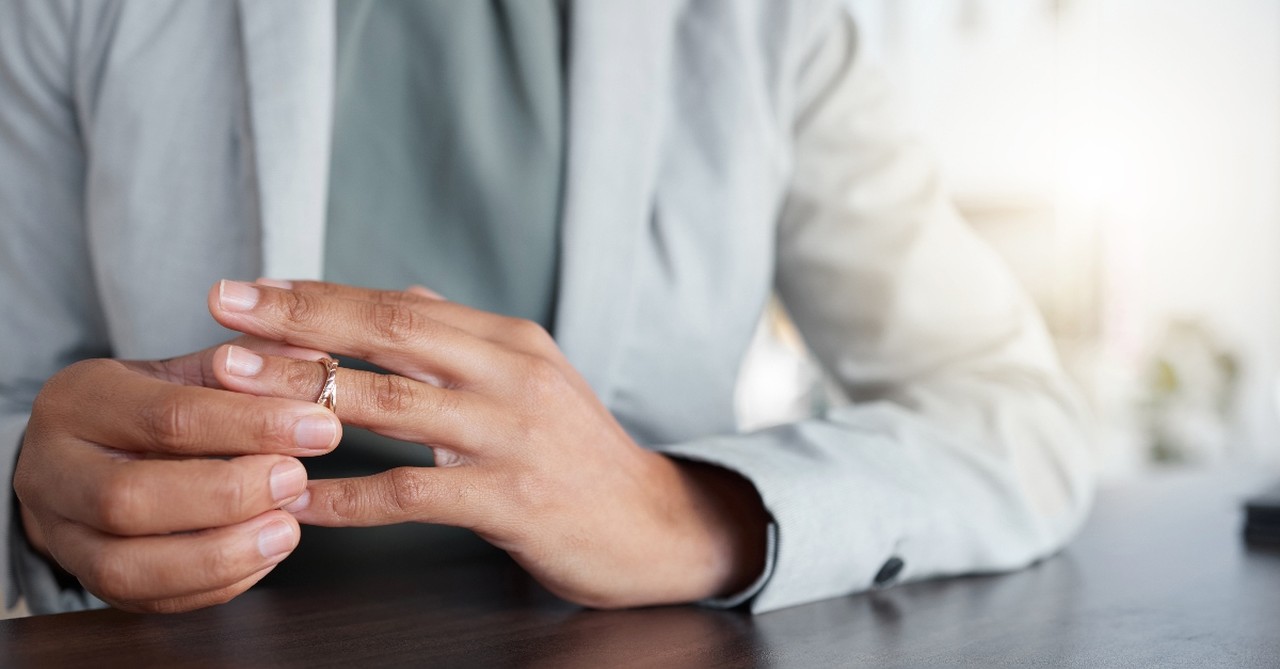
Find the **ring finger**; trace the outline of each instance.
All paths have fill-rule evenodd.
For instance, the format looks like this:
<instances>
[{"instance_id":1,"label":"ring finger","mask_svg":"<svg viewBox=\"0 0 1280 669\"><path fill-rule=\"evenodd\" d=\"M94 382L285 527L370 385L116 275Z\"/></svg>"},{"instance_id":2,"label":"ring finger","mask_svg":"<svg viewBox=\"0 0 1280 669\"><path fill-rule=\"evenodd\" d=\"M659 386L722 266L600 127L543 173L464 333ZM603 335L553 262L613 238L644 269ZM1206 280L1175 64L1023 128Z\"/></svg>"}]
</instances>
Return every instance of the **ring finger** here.
<instances>
[{"instance_id":1,"label":"ring finger","mask_svg":"<svg viewBox=\"0 0 1280 669\"><path fill-rule=\"evenodd\" d=\"M447 446L463 451L473 450L476 445L494 443L494 430L501 422L484 397L468 390L442 388L396 375L339 368L336 372L337 402L336 411L342 422L365 428L391 438L418 443ZM217 350L213 367L219 381L230 389L257 395L314 401L328 376L324 365L278 356L262 355L240 347L228 345Z\"/></svg>"}]
</instances>

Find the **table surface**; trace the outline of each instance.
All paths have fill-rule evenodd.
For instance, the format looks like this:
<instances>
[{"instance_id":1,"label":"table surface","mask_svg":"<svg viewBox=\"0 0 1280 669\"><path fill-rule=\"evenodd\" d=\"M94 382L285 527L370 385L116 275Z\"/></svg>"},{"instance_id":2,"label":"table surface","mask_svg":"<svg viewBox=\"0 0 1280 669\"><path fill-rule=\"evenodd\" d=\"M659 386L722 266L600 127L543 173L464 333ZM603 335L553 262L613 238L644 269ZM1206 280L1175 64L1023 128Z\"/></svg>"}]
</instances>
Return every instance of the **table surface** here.
<instances>
[{"instance_id":1,"label":"table surface","mask_svg":"<svg viewBox=\"0 0 1280 669\"><path fill-rule=\"evenodd\" d=\"M759 615L681 607L589 612L554 599L506 559L473 560L423 570L410 564L346 565L314 584L288 583L253 590L228 605L170 617L94 611L0 622L0 666L486 666L525 665L555 667L925 666L1280 666L1280 552L1249 548L1241 541L1241 500L1280 472L1166 472L1101 491L1092 517L1077 540L1060 555L1014 574L969 577L910 584Z\"/></svg>"}]
</instances>

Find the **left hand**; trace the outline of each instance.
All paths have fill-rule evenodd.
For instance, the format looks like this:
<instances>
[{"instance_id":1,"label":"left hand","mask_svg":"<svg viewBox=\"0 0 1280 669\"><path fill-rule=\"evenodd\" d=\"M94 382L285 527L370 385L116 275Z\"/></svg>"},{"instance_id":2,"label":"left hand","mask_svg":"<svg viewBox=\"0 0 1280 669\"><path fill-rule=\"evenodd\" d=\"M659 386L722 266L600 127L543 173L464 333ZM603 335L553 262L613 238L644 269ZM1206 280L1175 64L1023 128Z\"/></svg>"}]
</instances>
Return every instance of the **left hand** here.
<instances>
[{"instance_id":1,"label":"left hand","mask_svg":"<svg viewBox=\"0 0 1280 669\"><path fill-rule=\"evenodd\" d=\"M338 414L341 421L433 448L438 467L400 467L369 477L311 481L308 494L287 508L303 523L330 526L367 526L413 521L465 526L507 552L554 594L584 605L607 608L685 602L734 592L748 585L763 570L766 514L752 484L718 467L674 460L636 445L539 325L450 303L422 289L412 292L377 291L317 282L250 284L224 281L209 296L210 311L221 325L247 334L366 360L393 373L381 374L342 368L338 373ZM227 346L217 352L213 370L226 388L259 395L314 400L326 375L321 365ZM253 369L259 356L265 364L246 377L236 371Z\"/></svg>"}]
</instances>

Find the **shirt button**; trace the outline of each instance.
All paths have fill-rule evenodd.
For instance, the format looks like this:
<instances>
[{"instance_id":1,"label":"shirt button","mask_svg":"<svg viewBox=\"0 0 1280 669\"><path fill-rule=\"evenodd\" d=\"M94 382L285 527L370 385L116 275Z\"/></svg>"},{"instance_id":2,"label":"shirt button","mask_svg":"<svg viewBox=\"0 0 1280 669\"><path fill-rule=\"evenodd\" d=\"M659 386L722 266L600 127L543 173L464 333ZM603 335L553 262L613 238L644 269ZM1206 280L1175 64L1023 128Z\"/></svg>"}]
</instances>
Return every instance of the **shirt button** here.
<instances>
[{"instance_id":1,"label":"shirt button","mask_svg":"<svg viewBox=\"0 0 1280 669\"><path fill-rule=\"evenodd\" d=\"M893 556L886 561L874 578L874 585L879 586L884 586L889 584L897 578L905 566L905 562L897 556Z\"/></svg>"}]
</instances>

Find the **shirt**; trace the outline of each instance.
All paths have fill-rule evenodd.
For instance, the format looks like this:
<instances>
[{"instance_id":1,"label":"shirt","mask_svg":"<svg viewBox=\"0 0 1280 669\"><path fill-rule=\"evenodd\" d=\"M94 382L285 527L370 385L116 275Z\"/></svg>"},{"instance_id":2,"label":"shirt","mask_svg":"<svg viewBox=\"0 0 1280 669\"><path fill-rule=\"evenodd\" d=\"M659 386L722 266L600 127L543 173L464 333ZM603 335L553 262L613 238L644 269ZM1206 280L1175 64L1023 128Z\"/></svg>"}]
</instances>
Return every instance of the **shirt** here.
<instances>
[{"instance_id":1,"label":"shirt","mask_svg":"<svg viewBox=\"0 0 1280 669\"><path fill-rule=\"evenodd\" d=\"M475 308L533 320L551 328L555 304L564 136L564 68L559 0L500 0L458 2L450 0L342 0L336 4L335 108L326 233L325 279L336 282L398 291L415 282ZM308 528L295 555L268 578L273 583L307 582L352 552L380 551L389 559L421 559L426 563L470 558L497 551L465 530L443 526L405 525L356 529ZM398 466L433 464L430 450L346 425L342 444L329 456L304 459L310 478L326 478L368 475ZM343 366L377 370L367 363L342 357Z\"/></svg>"},{"instance_id":2,"label":"shirt","mask_svg":"<svg viewBox=\"0 0 1280 669\"><path fill-rule=\"evenodd\" d=\"M559 0L491 0L479 3L447 0L344 0L336 4L337 50L333 154L330 177L325 274L330 281L387 289L402 289L415 282L455 300L484 310L531 319L550 328L555 301L564 136L564 67Z\"/></svg>"}]
</instances>

